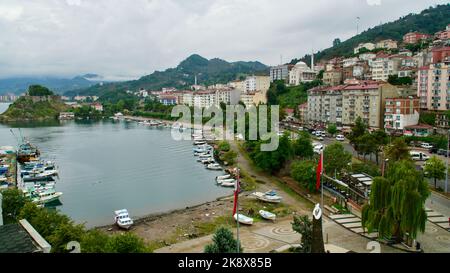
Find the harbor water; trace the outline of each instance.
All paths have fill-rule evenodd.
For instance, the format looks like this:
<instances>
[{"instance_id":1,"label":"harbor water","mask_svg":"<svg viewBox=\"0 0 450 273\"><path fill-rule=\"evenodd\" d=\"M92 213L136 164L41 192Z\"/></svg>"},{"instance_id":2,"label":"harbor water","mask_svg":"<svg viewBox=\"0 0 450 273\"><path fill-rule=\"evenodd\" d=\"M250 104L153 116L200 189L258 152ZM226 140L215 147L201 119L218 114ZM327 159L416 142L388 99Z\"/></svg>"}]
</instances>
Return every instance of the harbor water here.
<instances>
[{"instance_id":1,"label":"harbor water","mask_svg":"<svg viewBox=\"0 0 450 273\"><path fill-rule=\"evenodd\" d=\"M219 197L232 194L232 189L217 187L214 178L222 172L206 170L203 164L197 162L192 151L193 146L191 141L176 141L172 139L170 129L152 129L133 122L115 122L111 121L93 122L83 122L69 121L61 124L58 122L42 124L26 124L0 125L0 146L18 144L10 131L11 127L18 134L17 128L21 128L22 134L40 149L42 158L55 161L59 169L59 178L56 185L56 190L65 193L60 199L63 205L57 208L69 216L78 223L85 223L89 227L113 224L113 210L127 208L133 217L140 217L155 213L165 212L170 210L183 208L214 200ZM0 112L7 107L0 104Z\"/></svg>"}]
</instances>

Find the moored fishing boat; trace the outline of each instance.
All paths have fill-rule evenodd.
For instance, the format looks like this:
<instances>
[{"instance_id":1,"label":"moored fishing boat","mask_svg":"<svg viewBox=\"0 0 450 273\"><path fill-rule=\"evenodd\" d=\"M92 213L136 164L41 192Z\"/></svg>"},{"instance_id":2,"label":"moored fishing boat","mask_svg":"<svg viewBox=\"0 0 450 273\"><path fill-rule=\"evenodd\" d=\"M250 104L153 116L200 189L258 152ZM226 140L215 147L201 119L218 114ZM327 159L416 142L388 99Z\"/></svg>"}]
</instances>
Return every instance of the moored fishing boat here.
<instances>
[{"instance_id":1,"label":"moored fishing boat","mask_svg":"<svg viewBox=\"0 0 450 273\"><path fill-rule=\"evenodd\" d=\"M64 194L61 192L57 192L53 189L49 189L51 190L48 190L40 192L34 192L31 197L32 198L32 202L39 204L46 204L59 200L59 198Z\"/></svg>"},{"instance_id":2,"label":"moored fishing boat","mask_svg":"<svg viewBox=\"0 0 450 273\"><path fill-rule=\"evenodd\" d=\"M35 146L28 142L26 142L21 144L20 143L19 148L17 154L17 160L19 163L23 163L32 161L38 159L40 154L39 150Z\"/></svg>"},{"instance_id":3,"label":"moored fishing boat","mask_svg":"<svg viewBox=\"0 0 450 273\"><path fill-rule=\"evenodd\" d=\"M57 175L57 172L53 170L49 171L45 171L41 173L31 173L27 175L23 175L22 179L23 179L24 182L46 181L54 181L53 177Z\"/></svg>"},{"instance_id":4,"label":"moored fishing boat","mask_svg":"<svg viewBox=\"0 0 450 273\"><path fill-rule=\"evenodd\" d=\"M118 210L114 212L115 216L115 222L119 227L124 229L128 229L132 226L134 222L133 221L130 217L128 211L125 209L121 209L123 210Z\"/></svg>"}]
</instances>

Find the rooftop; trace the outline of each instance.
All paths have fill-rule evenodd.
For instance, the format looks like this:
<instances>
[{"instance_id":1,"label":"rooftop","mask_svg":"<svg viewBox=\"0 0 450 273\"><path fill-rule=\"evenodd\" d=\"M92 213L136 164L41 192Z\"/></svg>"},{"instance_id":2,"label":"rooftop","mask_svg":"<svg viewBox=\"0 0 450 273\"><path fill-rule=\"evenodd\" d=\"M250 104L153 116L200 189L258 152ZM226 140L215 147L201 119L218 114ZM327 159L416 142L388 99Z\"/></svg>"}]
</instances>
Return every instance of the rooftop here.
<instances>
[{"instance_id":1,"label":"rooftop","mask_svg":"<svg viewBox=\"0 0 450 273\"><path fill-rule=\"evenodd\" d=\"M51 247L37 232L26 220L22 220L17 223L0 226L0 253L26 253L45 252L49 252Z\"/></svg>"}]
</instances>

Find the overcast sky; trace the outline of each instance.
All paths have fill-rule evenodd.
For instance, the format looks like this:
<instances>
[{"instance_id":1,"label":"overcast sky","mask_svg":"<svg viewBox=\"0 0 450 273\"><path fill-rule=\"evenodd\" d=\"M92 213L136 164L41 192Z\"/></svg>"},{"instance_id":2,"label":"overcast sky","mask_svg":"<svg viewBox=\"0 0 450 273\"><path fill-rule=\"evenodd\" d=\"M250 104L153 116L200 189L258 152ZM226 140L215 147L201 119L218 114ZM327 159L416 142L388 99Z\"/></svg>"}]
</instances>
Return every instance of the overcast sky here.
<instances>
[{"instance_id":1,"label":"overcast sky","mask_svg":"<svg viewBox=\"0 0 450 273\"><path fill-rule=\"evenodd\" d=\"M88 73L96 73L111 79L122 79L135 78L174 66L191 54L196 53L208 58L218 57L230 61L243 60L248 61L257 60L269 65L279 64L281 54L284 62L311 52L329 47L335 37L346 39L356 34L356 17L360 17L360 30L393 20L412 12L416 13L432 5L449 2L442 0L261 0L0 0L0 78L31 75L50 76L72 76Z\"/></svg>"}]
</instances>

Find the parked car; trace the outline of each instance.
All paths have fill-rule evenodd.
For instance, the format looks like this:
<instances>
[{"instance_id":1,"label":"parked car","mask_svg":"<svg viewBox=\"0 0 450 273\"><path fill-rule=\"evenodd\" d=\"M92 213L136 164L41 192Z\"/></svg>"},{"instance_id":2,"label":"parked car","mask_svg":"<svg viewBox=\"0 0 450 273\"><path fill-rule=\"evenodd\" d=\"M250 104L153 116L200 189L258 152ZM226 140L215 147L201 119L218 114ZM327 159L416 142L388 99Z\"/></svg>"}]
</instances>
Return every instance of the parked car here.
<instances>
[{"instance_id":1,"label":"parked car","mask_svg":"<svg viewBox=\"0 0 450 273\"><path fill-rule=\"evenodd\" d=\"M429 148L430 153L434 154L438 154L439 149L435 147L434 147L430 149ZM445 152L444 153L445 155Z\"/></svg>"},{"instance_id":2,"label":"parked car","mask_svg":"<svg viewBox=\"0 0 450 273\"><path fill-rule=\"evenodd\" d=\"M346 138L342 135L337 135L336 138L337 141L344 141L345 139Z\"/></svg>"},{"instance_id":3,"label":"parked car","mask_svg":"<svg viewBox=\"0 0 450 273\"><path fill-rule=\"evenodd\" d=\"M443 156L448 157L449 154L450 156L450 151L448 155L447 153L447 150L443 149L439 149L437 152L438 155L442 155Z\"/></svg>"},{"instance_id":4,"label":"parked car","mask_svg":"<svg viewBox=\"0 0 450 273\"><path fill-rule=\"evenodd\" d=\"M425 161L429 159L430 157L424 153L423 152L415 151L410 151L411 158L416 161Z\"/></svg>"},{"instance_id":5,"label":"parked car","mask_svg":"<svg viewBox=\"0 0 450 273\"><path fill-rule=\"evenodd\" d=\"M419 146L423 147L421 148L430 149L434 147L430 144L428 143L423 142L425 143L423 143Z\"/></svg>"},{"instance_id":6,"label":"parked car","mask_svg":"<svg viewBox=\"0 0 450 273\"><path fill-rule=\"evenodd\" d=\"M320 141L323 141L324 139L324 137L323 136L319 136L316 138Z\"/></svg>"}]
</instances>

